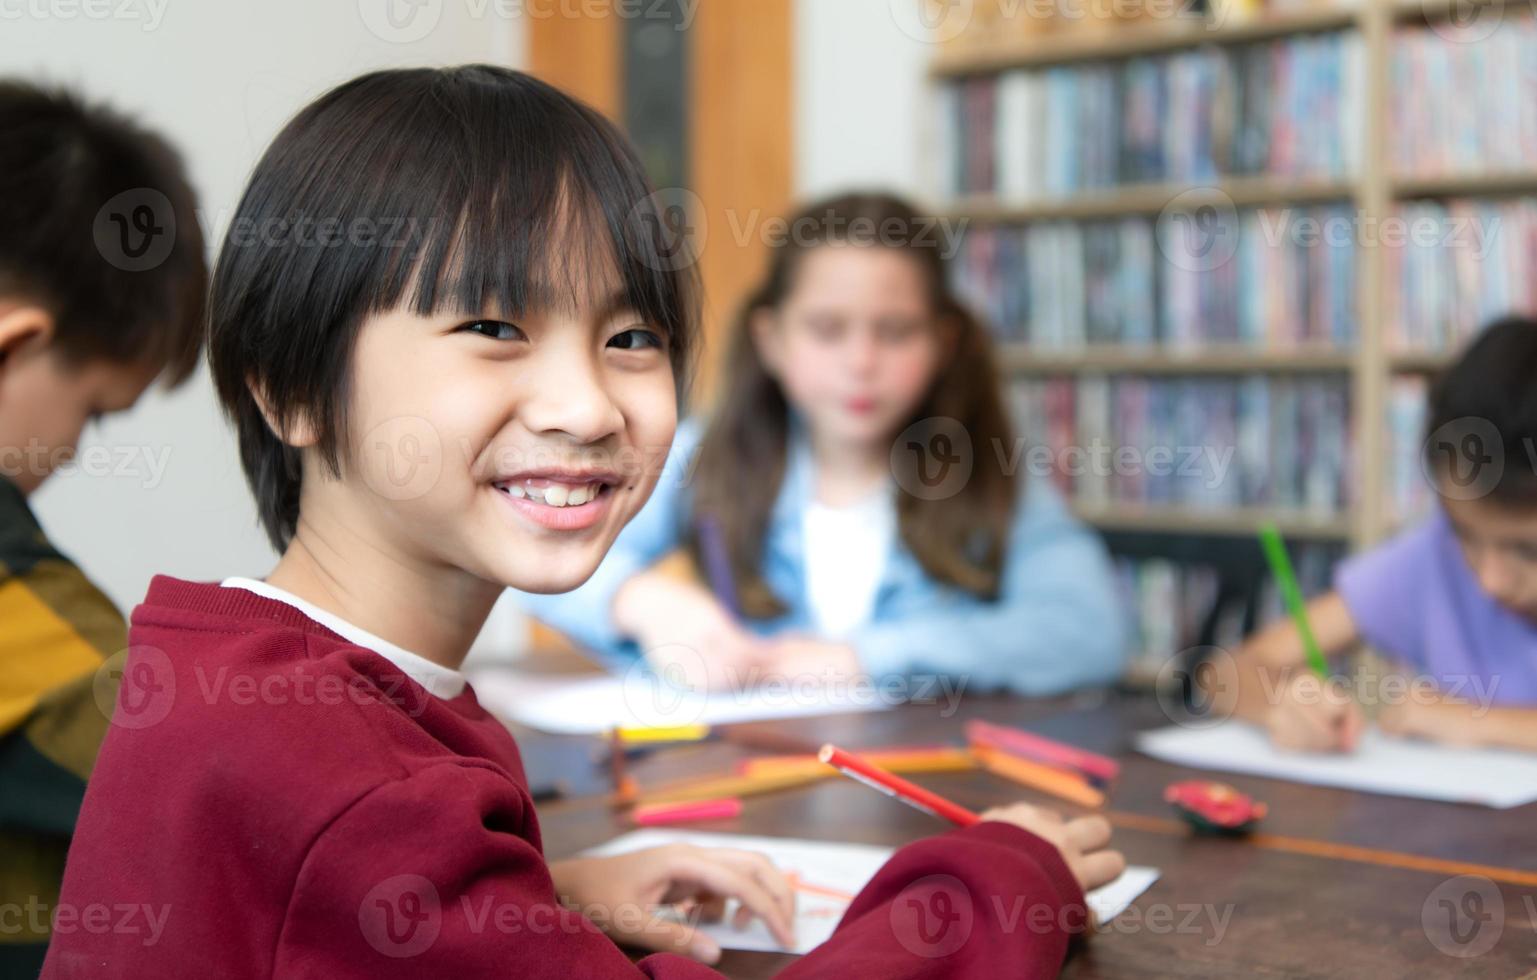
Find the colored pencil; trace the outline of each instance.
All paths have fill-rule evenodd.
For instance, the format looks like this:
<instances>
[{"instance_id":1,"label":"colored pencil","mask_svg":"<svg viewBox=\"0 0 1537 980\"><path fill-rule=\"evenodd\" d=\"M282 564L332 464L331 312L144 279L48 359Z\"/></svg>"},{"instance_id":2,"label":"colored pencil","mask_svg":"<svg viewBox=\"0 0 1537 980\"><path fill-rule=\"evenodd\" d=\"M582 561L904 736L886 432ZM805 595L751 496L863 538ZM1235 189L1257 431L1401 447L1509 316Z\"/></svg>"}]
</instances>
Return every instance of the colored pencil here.
<instances>
[{"instance_id":1,"label":"colored pencil","mask_svg":"<svg viewBox=\"0 0 1537 980\"><path fill-rule=\"evenodd\" d=\"M1272 523L1265 523L1259 532L1261 544L1286 607L1300 635L1309 664L1314 672L1321 678L1327 680L1330 676L1330 669L1313 632L1306 613L1305 602L1283 540L1277 527Z\"/></svg>"},{"instance_id":2,"label":"colored pencil","mask_svg":"<svg viewBox=\"0 0 1537 980\"><path fill-rule=\"evenodd\" d=\"M655 826L687 822L736 818L741 814L743 807L741 799L733 797L675 803L648 804L636 806L631 813L631 820L638 826Z\"/></svg>"},{"instance_id":3,"label":"colored pencil","mask_svg":"<svg viewBox=\"0 0 1537 980\"><path fill-rule=\"evenodd\" d=\"M1114 759L1046 738L1037 734L980 720L971 720L965 726L967 740L974 745L984 745L1043 763L1077 770L1093 778L1108 782L1118 777L1120 765Z\"/></svg>"},{"instance_id":4,"label":"colored pencil","mask_svg":"<svg viewBox=\"0 0 1537 980\"><path fill-rule=\"evenodd\" d=\"M938 795L870 763L858 756L843 750L829 743L823 746L818 755L822 762L849 777L915 808L963 827L974 825L981 820L978 815Z\"/></svg>"},{"instance_id":5,"label":"colored pencil","mask_svg":"<svg viewBox=\"0 0 1537 980\"><path fill-rule=\"evenodd\" d=\"M1104 805L1105 798L1102 793L1090 785L1076 772L1064 770L985 746L978 746L974 749L984 769L1003 778L1087 808L1096 809Z\"/></svg>"}]
</instances>

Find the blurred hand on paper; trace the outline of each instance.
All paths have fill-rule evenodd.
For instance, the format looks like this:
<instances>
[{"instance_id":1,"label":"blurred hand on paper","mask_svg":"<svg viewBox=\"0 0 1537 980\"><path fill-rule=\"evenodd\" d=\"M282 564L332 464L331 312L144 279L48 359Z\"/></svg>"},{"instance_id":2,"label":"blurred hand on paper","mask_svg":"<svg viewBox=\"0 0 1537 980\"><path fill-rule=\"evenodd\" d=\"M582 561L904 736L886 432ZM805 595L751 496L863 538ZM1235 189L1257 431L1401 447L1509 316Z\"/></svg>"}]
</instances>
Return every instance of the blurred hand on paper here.
<instances>
[{"instance_id":1,"label":"blurred hand on paper","mask_svg":"<svg viewBox=\"0 0 1537 980\"><path fill-rule=\"evenodd\" d=\"M1300 672L1291 676L1280 690L1279 698L1266 715L1265 726L1272 742L1277 748L1302 752L1354 752L1365 726L1365 717L1360 706L1344 685L1325 682L1312 672Z\"/></svg>"},{"instance_id":2,"label":"blurred hand on paper","mask_svg":"<svg viewBox=\"0 0 1537 980\"><path fill-rule=\"evenodd\" d=\"M565 904L582 912L616 942L653 951L683 952L702 962L713 963L721 957L719 944L696 929L698 922L721 922L728 899L740 902L732 924L739 929L755 918L762 919L775 939L787 949L794 948L795 893L789 879L763 854L731 848L709 848L677 843L609 857L579 858L550 864L556 890Z\"/></svg>"}]
</instances>

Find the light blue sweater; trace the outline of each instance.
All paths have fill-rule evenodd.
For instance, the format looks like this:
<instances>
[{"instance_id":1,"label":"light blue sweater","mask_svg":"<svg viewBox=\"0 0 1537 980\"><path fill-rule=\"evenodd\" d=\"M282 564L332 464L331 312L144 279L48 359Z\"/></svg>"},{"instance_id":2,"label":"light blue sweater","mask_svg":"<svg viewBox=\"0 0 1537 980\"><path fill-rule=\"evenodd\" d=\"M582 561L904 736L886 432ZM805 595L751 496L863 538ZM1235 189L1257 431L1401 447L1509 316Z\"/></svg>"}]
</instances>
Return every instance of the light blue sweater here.
<instances>
[{"instance_id":1,"label":"light blue sweater","mask_svg":"<svg viewBox=\"0 0 1537 980\"><path fill-rule=\"evenodd\" d=\"M1027 695L1047 695L1115 680L1122 673L1126 644L1123 617L1106 552L1098 537L1075 520L1046 480L1021 480L1022 495L1010 530L1000 597L991 602L931 579L899 538L894 539L869 622L848 637L866 671L878 682L899 676L938 675L964 682L966 691L1005 690ZM515 594L529 613L566 633L613 668L624 669L641 654L636 644L616 631L610 612L619 586L682 544L691 519L688 480L702 431L696 419L682 424L653 497L620 535L594 575L576 591L557 595ZM790 609L781 617L747 623L756 633L771 634L786 630L814 632L802 560L802 515L814 483L813 461L803 442L792 444L785 477L771 515L762 569L765 582Z\"/></svg>"}]
</instances>

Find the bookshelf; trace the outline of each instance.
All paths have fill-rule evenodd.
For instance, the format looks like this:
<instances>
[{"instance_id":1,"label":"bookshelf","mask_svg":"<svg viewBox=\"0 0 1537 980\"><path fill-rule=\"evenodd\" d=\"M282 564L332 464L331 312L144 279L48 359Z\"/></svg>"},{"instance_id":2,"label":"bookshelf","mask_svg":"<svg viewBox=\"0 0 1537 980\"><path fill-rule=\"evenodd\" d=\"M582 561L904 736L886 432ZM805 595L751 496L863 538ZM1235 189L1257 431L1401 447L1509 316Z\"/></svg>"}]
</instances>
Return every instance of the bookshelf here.
<instances>
[{"instance_id":1,"label":"bookshelf","mask_svg":"<svg viewBox=\"0 0 1537 980\"><path fill-rule=\"evenodd\" d=\"M1105 218L1129 215L1157 216L1178 195L1188 195L1182 202L1191 208L1210 203L1231 203L1238 208L1292 204L1300 205L1351 200L1356 189L1351 183L1326 181L1292 182L1263 177L1233 177L1201 187L1171 184L1149 184L1124 186L1109 190L1022 203L1000 203L978 196L959 198L949 210L952 215L980 221L1001 222Z\"/></svg>"},{"instance_id":2,"label":"bookshelf","mask_svg":"<svg viewBox=\"0 0 1537 980\"><path fill-rule=\"evenodd\" d=\"M1197 511L1173 507L1087 504L1079 503L1072 508L1079 519L1104 531L1116 533L1177 533L1238 538L1248 541L1261 523L1272 520L1287 538L1296 540L1342 542L1348 539L1352 530L1349 522L1338 518L1272 509L1242 508Z\"/></svg>"},{"instance_id":3,"label":"bookshelf","mask_svg":"<svg viewBox=\"0 0 1537 980\"><path fill-rule=\"evenodd\" d=\"M1242 349L1222 349L1134 348L1123 346L1090 347L1077 351L1034 352L1018 344L1001 346L999 357L1002 368L1013 376L1107 373L1134 373L1140 375L1184 375L1258 373L1270 375L1297 374L1349 373L1355 360L1351 352L1325 348L1311 350L1300 348L1287 351L1250 351Z\"/></svg>"},{"instance_id":4,"label":"bookshelf","mask_svg":"<svg viewBox=\"0 0 1537 980\"><path fill-rule=\"evenodd\" d=\"M1382 220L1407 201L1537 196L1537 170L1423 176L1395 174L1390 143L1393 107L1389 86L1395 31L1457 18L1463 25L1480 16L1529 17L1531 13L1513 0L1358 0L1354 3L1228 16L1219 24L1200 17L1074 27L1033 33L965 36L941 47L928 66L931 86L961 85L1020 69L1042 71L1350 31L1360 36L1362 139L1353 170L1343 179L1295 179L1273 176L1225 176L1197 183L1134 183L1024 200L975 193L949 195L943 213L974 226L1020 226L1043 222L1086 222L1157 216L1173 205L1187 211L1212 202L1243 209L1334 204L1346 206L1361 220ZM1387 503L1389 393L1398 378L1431 376L1450 362L1450 352L1399 350L1388 336L1389 303L1385 247L1364 237L1355 243L1355 337L1348 347L1250 347L1239 344L1198 347L1093 345L1051 350L1004 342L1000 352L1001 366L1010 377L1332 376L1348 382L1354 443L1351 449L1351 501L1342 511L1320 517L1279 508L1192 509L1124 504L1074 506L1082 518L1108 532L1228 536L1249 535L1260 521L1275 520L1287 534L1300 539L1336 540L1357 547L1373 544L1395 529L1400 518Z\"/></svg>"}]
</instances>

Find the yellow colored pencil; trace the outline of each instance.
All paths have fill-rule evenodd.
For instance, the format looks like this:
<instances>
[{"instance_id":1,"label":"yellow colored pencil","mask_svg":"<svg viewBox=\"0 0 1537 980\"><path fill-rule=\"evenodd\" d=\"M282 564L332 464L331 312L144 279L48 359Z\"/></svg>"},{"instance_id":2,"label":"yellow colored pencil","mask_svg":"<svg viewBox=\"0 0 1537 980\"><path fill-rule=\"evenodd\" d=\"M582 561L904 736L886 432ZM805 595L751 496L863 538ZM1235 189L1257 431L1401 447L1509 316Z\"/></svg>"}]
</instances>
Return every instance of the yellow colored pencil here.
<instances>
[{"instance_id":1,"label":"yellow colored pencil","mask_svg":"<svg viewBox=\"0 0 1537 980\"><path fill-rule=\"evenodd\" d=\"M642 793L639 802L643 804L681 802L722 797L756 795L810 784L835 775L834 771L824 766L821 772L793 772L769 775L733 775L696 779L661 787Z\"/></svg>"}]
</instances>

